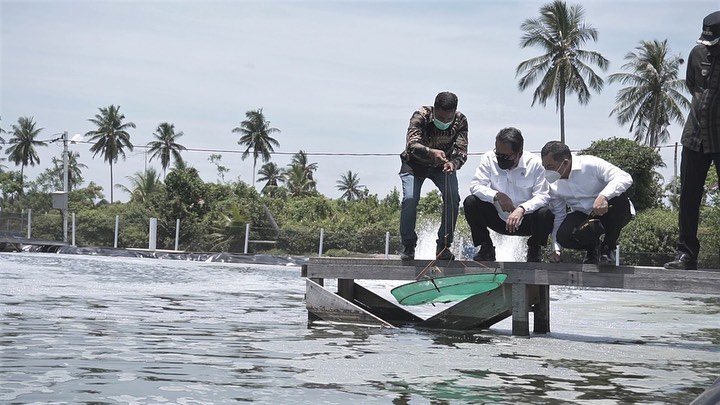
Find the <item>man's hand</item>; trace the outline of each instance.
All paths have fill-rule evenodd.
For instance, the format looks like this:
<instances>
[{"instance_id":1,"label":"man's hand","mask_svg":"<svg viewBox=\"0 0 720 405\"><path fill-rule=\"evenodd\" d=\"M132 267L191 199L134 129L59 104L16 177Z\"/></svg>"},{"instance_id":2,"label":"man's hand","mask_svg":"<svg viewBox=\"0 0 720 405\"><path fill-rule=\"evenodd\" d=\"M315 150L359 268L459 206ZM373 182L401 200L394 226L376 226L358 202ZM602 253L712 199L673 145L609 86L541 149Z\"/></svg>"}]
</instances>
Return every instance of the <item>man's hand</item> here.
<instances>
[{"instance_id":1,"label":"man's hand","mask_svg":"<svg viewBox=\"0 0 720 405\"><path fill-rule=\"evenodd\" d=\"M561 262L561 258L560 251L556 251L549 253L547 256L548 262L553 263L557 263Z\"/></svg>"},{"instance_id":2,"label":"man's hand","mask_svg":"<svg viewBox=\"0 0 720 405\"><path fill-rule=\"evenodd\" d=\"M506 221L506 229L509 233L513 233L517 231L520 226L525 213L524 208L520 207L516 207L512 212Z\"/></svg>"},{"instance_id":3,"label":"man's hand","mask_svg":"<svg viewBox=\"0 0 720 405\"><path fill-rule=\"evenodd\" d=\"M448 161L443 150L428 148L428 154L437 164L442 163L447 163Z\"/></svg>"},{"instance_id":4,"label":"man's hand","mask_svg":"<svg viewBox=\"0 0 720 405\"><path fill-rule=\"evenodd\" d=\"M504 212L512 212L516 209L515 208L512 201L509 196L508 197L505 193L499 192L497 192L494 198L496 202L497 201Z\"/></svg>"},{"instance_id":5,"label":"man's hand","mask_svg":"<svg viewBox=\"0 0 720 405\"><path fill-rule=\"evenodd\" d=\"M602 216L608 212L609 205L606 197L600 194L595 200L593 204L592 214L596 216Z\"/></svg>"},{"instance_id":6,"label":"man's hand","mask_svg":"<svg viewBox=\"0 0 720 405\"><path fill-rule=\"evenodd\" d=\"M447 161L446 163L445 161L443 168L443 172L447 173L451 173L455 170L455 166L453 162Z\"/></svg>"}]
</instances>

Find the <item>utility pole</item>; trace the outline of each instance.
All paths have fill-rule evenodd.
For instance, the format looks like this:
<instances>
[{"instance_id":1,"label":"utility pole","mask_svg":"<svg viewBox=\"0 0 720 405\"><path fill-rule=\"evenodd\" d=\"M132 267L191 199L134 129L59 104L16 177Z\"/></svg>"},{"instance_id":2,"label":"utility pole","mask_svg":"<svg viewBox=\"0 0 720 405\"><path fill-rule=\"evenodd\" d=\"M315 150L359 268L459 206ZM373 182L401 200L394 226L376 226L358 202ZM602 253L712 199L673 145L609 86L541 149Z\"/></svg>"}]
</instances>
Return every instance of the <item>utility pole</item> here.
<instances>
[{"instance_id":1,"label":"utility pole","mask_svg":"<svg viewBox=\"0 0 720 405\"><path fill-rule=\"evenodd\" d=\"M68 144L68 132L64 130L63 135L63 191L65 195L64 203L64 207L62 208L63 222L63 242L68 242L68 205L69 195L68 172L69 159Z\"/></svg>"}]
</instances>

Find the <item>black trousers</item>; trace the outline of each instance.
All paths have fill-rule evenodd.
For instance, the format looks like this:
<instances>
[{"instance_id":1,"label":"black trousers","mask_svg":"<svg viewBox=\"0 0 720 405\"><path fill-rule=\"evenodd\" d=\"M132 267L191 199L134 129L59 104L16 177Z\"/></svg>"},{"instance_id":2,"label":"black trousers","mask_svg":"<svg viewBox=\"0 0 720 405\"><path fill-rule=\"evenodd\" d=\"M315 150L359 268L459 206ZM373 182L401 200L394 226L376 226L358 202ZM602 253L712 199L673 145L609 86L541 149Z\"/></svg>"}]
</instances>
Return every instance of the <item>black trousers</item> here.
<instances>
[{"instance_id":1,"label":"black trousers","mask_svg":"<svg viewBox=\"0 0 720 405\"><path fill-rule=\"evenodd\" d=\"M603 244L611 249L615 249L621 230L632 219L632 215L630 211L630 202L625 193L608 200L610 206L607 213L599 218L605 230ZM595 243L587 246L579 244L572 236L573 229L588 219L588 215L582 212L576 211L569 213L558 229L557 236L557 241L562 247L570 249L583 249L588 250L594 248L599 240Z\"/></svg>"},{"instance_id":2,"label":"black trousers","mask_svg":"<svg viewBox=\"0 0 720 405\"><path fill-rule=\"evenodd\" d=\"M478 246L484 243L492 243L488 228L498 233L506 235L525 236L530 236L527 242L527 246L546 246L549 235L552 231L554 216L548 208L544 207L532 213L525 215L519 229L515 232L511 233L506 230L506 222L500 218L493 203L482 201L474 195L470 195L463 201L465 217L470 227L474 245Z\"/></svg>"},{"instance_id":3,"label":"black trousers","mask_svg":"<svg viewBox=\"0 0 720 405\"><path fill-rule=\"evenodd\" d=\"M704 186L711 163L715 164L716 171L720 178L720 153L710 154L693 151L683 146L681 158L681 183L679 207L679 236L677 247L678 253L685 253L697 259L700 247L697 235L698 230L700 206L704 190Z\"/></svg>"}]
</instances>

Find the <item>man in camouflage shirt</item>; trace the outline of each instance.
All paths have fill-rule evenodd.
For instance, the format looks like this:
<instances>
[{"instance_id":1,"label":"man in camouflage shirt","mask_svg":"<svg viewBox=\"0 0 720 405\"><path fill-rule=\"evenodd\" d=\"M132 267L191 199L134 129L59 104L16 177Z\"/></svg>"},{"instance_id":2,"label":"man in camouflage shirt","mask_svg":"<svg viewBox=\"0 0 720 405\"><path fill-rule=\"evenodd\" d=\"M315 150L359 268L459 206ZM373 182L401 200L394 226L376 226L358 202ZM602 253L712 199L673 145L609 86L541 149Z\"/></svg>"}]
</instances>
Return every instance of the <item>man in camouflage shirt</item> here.
<instances>
[{"instance_id":1,"label":"man in camouflage shirt","mask_svg":"<svg viewBox=\"0 0 720 405\"><path fill-rule=\"evenodd\" d=\"M438 234L436 255L437 259L448 260L455 259L450 250L459 209L458 182L456 172L467 161L468 126L466 117L457 110L457 96L449 92L442 92L437 95L433 106L424 106L414 112L411 118L407 134L405 151L401 155L400 177L402 182L403 198L401 207L400 230L402 246L401 260L414 260L417 237L415 230L418 204L422 185L426 179L430 179L439 189L443 200L443 210Z\"/></svg>"}]
</instances>

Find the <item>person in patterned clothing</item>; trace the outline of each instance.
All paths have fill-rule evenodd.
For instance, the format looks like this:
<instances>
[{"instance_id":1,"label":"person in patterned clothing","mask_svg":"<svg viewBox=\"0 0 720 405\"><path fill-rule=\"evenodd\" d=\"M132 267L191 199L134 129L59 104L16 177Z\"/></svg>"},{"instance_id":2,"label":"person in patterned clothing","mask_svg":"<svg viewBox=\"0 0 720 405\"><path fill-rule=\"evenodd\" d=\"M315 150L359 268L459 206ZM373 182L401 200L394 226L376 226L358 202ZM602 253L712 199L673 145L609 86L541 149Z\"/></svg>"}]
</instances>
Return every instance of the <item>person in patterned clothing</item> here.
<instances>
[{"instance_id":1,"label":"person in patterned clothing","mask_svg":"<svg viewBox=\"0 0 720 405\"><path fill-rule=\"evenodd\" d=\"M679 210L679 235L675 260L664 264L667 269L697 269L697 262L700 246L697 236L700 206L704 189L704 185L711 163L715 164L716 173L720 176L720 10L708 15L703 21L703 30L696 46L691 51L689 56L686 77L686 84L692 95L691 108L681 138L682 148L680 177L681 183Z\"/></svg>"},{"instance_id":2,"label":"person in patterned clothing","mask_svg":"<svg viewBox=\"0 0 720 405\"><path fill-rule=\"evenodd\" d=\"M450 92L442 92L437 95L433 106L423 106L413 113L408 127L405 150L401 154L401 167L399 175L402 183L403 197L401 207L400 230L402 247L401 260L414 260L417 235L415 231L418 204L423 183L426 179L430 179L440 191L443 201L443 210L438 233L436 259L451 260L455 257L450 251L459 208L459 198L457 172L467 160L468 126L466 116L457 110L458 99L456 95Z\"/></svg>"}]
</instances>

